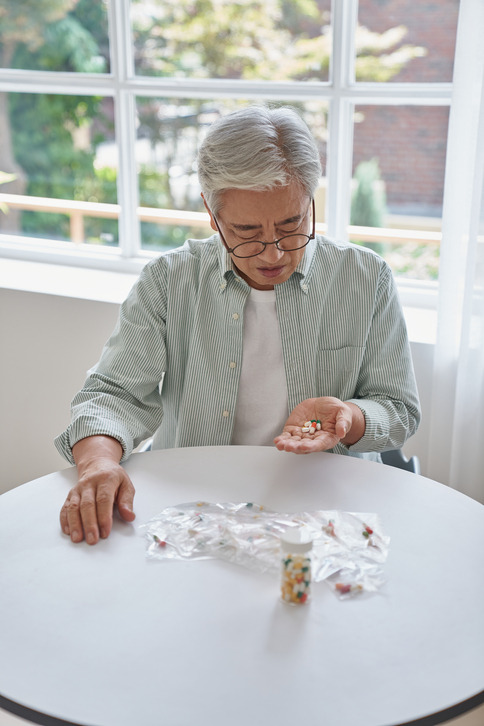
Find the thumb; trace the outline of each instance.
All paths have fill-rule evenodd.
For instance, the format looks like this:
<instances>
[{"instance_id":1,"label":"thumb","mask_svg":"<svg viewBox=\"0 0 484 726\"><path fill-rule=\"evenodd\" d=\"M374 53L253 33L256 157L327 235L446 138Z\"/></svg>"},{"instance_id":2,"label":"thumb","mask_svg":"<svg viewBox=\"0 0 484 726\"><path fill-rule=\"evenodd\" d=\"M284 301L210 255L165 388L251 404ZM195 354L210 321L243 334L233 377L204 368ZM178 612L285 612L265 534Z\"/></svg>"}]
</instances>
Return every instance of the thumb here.
<instances>
[{"instance_id":1,"label":"thumb","mask_svg":"<svg viewBox=\"0 0 484 726\"><path fill-rule=\"evenodd\" d=\"M351 427L351 422L349 421L345 411L340 411L337 416L335 427L335 431L337 436L342 439L346 436Z\"/></svg>"},{"instance_id":2,"label":"thumb","mask_svg":"<svg viewBox=\"0 0 484 726\"><path fill-rule=\"evenodd\" d=\"M127 476L123 481L118 491L117 498L117 504L120 515L125 521L133 521L136 515L133 510L133 503L135 492L134 486L133 485Z\"/></svg>"}]
</instances>

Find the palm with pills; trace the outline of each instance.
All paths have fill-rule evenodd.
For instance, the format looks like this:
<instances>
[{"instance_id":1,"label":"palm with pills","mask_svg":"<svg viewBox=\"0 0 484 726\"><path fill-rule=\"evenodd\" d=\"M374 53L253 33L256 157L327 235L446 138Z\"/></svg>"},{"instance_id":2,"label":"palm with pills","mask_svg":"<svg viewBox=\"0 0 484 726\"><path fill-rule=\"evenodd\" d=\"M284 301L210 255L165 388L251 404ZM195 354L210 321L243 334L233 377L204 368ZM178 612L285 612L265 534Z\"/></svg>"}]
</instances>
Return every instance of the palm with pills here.
<instances>
[{"instance_id":1,"label":"palm with pills","mask_svg":"<svg viewBox=\"0 0 484 726\"><path fill-rule=\"evenodd\" d=\"M353 420L353 404L347 404L333 396L307 399L295 407L287 420L281 435L274 440L277 449L289 452L302 454L328 450L332 448L346 437L352 426ZM314 432L302 432L305 422L319 419L321 423L321 429Z\"/></svg>"}]
</instances>

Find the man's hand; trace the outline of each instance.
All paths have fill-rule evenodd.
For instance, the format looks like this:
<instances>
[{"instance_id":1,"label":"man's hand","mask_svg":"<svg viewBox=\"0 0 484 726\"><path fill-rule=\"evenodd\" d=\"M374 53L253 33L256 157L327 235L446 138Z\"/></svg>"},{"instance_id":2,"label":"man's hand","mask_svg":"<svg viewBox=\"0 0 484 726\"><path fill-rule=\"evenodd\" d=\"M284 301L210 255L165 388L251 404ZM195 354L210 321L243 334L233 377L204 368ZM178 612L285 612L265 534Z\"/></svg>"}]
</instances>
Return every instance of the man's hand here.
<instances>
[{"instance_id":1,"label":"man's hand","mask_svg":"<svg viewBox=\"0 0 484 726\"><path fill-rule=\"evenodd\" d=\"M85 537L87 544L96 544L100 538L107 538L112 528L114 504L125 521L133 521L135 517L133 510L134 486L119 462L122 454L122 447L117 441L109 437L95 436L80 440L73 448L73 454L79 473L78 483L69 493L60 513L60 521L63 532L71 537L72 542L81 542Z\"/></svg>"},{"instance_id":2,"label":"man's hand","mask_svg":"<svg viewBox=\"0 0 484 726\"><path fill-rule=\"evenodd\" d=\"M352 403L346 403L334 397L310 398L299 404L292 412L286 422L282 434L274 439L275 446L278 450L301 454L311 453L330 449L340 442L349 445L356 443L363 435L365 431L365 419L363 413L359 407ZM305 421L319 420L321 424L321 430L311 433L302 433Z\"/></svg>"}]
</instances>

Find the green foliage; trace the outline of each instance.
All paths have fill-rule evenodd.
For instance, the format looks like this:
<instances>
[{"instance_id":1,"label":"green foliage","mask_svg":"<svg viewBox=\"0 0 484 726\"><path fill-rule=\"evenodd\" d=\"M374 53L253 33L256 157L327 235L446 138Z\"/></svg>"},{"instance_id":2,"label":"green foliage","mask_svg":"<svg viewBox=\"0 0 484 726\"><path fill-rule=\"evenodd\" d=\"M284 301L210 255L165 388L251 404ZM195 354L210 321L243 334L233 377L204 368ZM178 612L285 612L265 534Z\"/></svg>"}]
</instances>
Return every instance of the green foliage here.
<instances>
[{"instance_id":1,"label":"green foliage","mask_svg":"<svg viewBox=\"0 0 484 726\"><path fill-rule=\"evenodd\" d=\"M146 222L141 222L141 235L143 248L160 251L172 249L182 245L187 238L204 238L208 235L200 231L199 233L191 227L168 225L162 225Z\"/></svg>"},{"instance_id":2,"label":"green foliage","mask_svg":"<svg viewBox=\"0 0 484 726\"><path fill-rule=\"evenodd\" d=\"M199 230L189 227L169 225L164 225L148 222L141 222L141 235L143 248L158 250L170 249L182 245L188 237L207 237L206 230ZM171 208L172 202L168 172L161 172L153 167L142 165L139 172L139 189L141 206L157 208Z\"/></svg>"},{"instance_id":3,"label":"green foliage","mask_svg":"<svg viewBox=\"0 0 484 726\"><path fill-rule=\"evenodd\" d=\"M356 169L355 174L356 187L352 195L350 221L352 225L371 227L382 227L386 209L386 197L383 183L381 179L377 158L369 161L361 162ZM382 245L378 243L370 243L365 245L377 252L382 254Z\"/></svg>"},{"instance_id":4,"label":"green foliage","mask_svg":"<svg viewBox=\"0 0 484 726\"><path fill-rule=\"evenodd\" d=\"M325 24L325 19L314 0L246 0L243 4L217 0L156 0L147 8L133 1L133 25L137 69L141 74L174 77L181 76L244 79L284 80L297 78L327 80L329 52L329 37L321 36L321 26Z\"/></svg>"},{"instance_id":5,"label":"green foliage","mask_svg":"<svg viewBox=\"0 0 484 726\"><path fill-rule=\"evenodd\" d=\"M139 182L140 206L160 208L170 208L169 204L171 200L169 184L169 177L167 172L161 172L155 167L141 165L139 172Z\"/></svg>"},{"instance_id":6,"label":"green foliage","mask_svg":"<svg viewBox=\"0 0 484 726\"><path fill-rule=\"evenodd\" d=\"M44 28L62 19L69 11L73 10L79 0L3 0L0 10L0 45L5 46L14 46L18 43L25 45L29 50L34 51L42 46L45 41L43 33Z\"/></svg>"},{"instance_id":7,"label":"green foliage","mask_svg":"<svg viewBox=\"0 0 484 726\"><path fill-rule=\"evenodd\" d=\"M106 65L105 59L98 54L98 47L91 33L81 25L75 17L69 16L45 28L45 41L41 48L34 53L29 53L30 57L29 63L39 70L47 70L56 71L60 68L66 71L80 71L89 73L104 72ZM16 58L17 63L23 59L20 53Z\"/></svg>"},{"instance_id":8,"label":"green foliage","mask_svg":"<svg viewBox=\"0 0 484 726\"><path fill-rule=\"evenodd\" d=\"M427 51L424 47L402 44L407 32L406 26L396 26L380 34L373 32L362 26L358 26L356 34L356 52L355 73L356 81L388 82L414 59L426 55Z\"/></svg>"},{"instance_id":9,"label":"green foliage","mask_svg":"<svg viewBox=\"0 0 484 726\"><path fill-rule=\"evenodd\" d=\"M73 142L72 131L80 128L96 113L99 100L86 97L37 94L12 94L10 100L15 155L23 169L27 172L29 181L28 193L38 196L79 199L79 185L86 176L93 173L94 152L90 149L76 148Z\"/></svg>"},{"instance_id":10,"label":"green foliage","mask_svg":"<svg viewBox=\"0 0 484 726\"><path fill-rule=\"evenodd\" d=\"M95 151L92 141L96 119L103 119L102 99L98 97L48 94L12 94L9 98L10 122L15 158L26 173L28 180L26 193L34 196L97 201L117 201L115 172L94 169ZM9 42L17 42L11 63L13 67L68 72L97 72L106 70L107 63L98 43L107 34L104 3L94 3L90 0L39 1L27 2L32 14L26 19L21 12L11 12L8 26L0 24L3 41L8 33ZM47 235L54 238L69 239L69 220L67 215L48 213L22 212L22 229L32 235ZM105 240L118 239L117 221L86 218L86 236L105 234ZM26 2L16 3L25 10ZM105 41L103 53L108 49Z\"/></svg>"},{"instance_id":11,"label":"green foliage","mask_svg":"<svg viewBox=\"0 0 484 726\"><path fill-rule=\"evenodd\" d=\"M379 170L378 159L374 159L362 162L356 167L355 174L356 187L352 196L350 223L354 225L373 227L379 227L383 226L383 221L386 211L386 197L384 187Z\"/></svg>"},{"instance_id":12,"label":"green foliage","mask_svg":"<svg viewBox=\"0 0 484 726\"><path fill-rule=\"evenodd\" d=\"M384 255L385 259L390 265L395 275L412 279L429 280L438 280L438 274L440 251L438 245L426 245L410 242L400 245L388 245Z\"/></svg>"}]
</instances>

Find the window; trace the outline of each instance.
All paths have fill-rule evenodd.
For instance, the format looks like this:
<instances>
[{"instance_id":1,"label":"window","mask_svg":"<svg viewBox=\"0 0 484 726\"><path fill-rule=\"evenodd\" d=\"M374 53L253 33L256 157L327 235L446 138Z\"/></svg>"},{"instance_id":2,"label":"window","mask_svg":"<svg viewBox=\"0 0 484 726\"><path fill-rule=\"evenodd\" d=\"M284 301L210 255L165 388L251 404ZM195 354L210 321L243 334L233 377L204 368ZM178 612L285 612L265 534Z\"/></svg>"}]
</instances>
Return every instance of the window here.
<instances>
[{"instance_id":1,"label":"window","mask_svg":"<svg viewBox=\"0 0 484 726\"><path fill-rule=\"evenodd\" d=\"M0 248L6 255L136 270L154 253L180 245L187 236L206 236L211 233L200 197L195 164L197 146L210 123L221 114L247 103L289 104L299 109L317 138L325 172L315 200L318 231L371 246L388 260L397 276L429 283L437 278L447 132L459 0L419 3L403 0L248 0L238 4L223 0L11 0L4 0L0 15Z\"/></svg>"}]
</instances>

